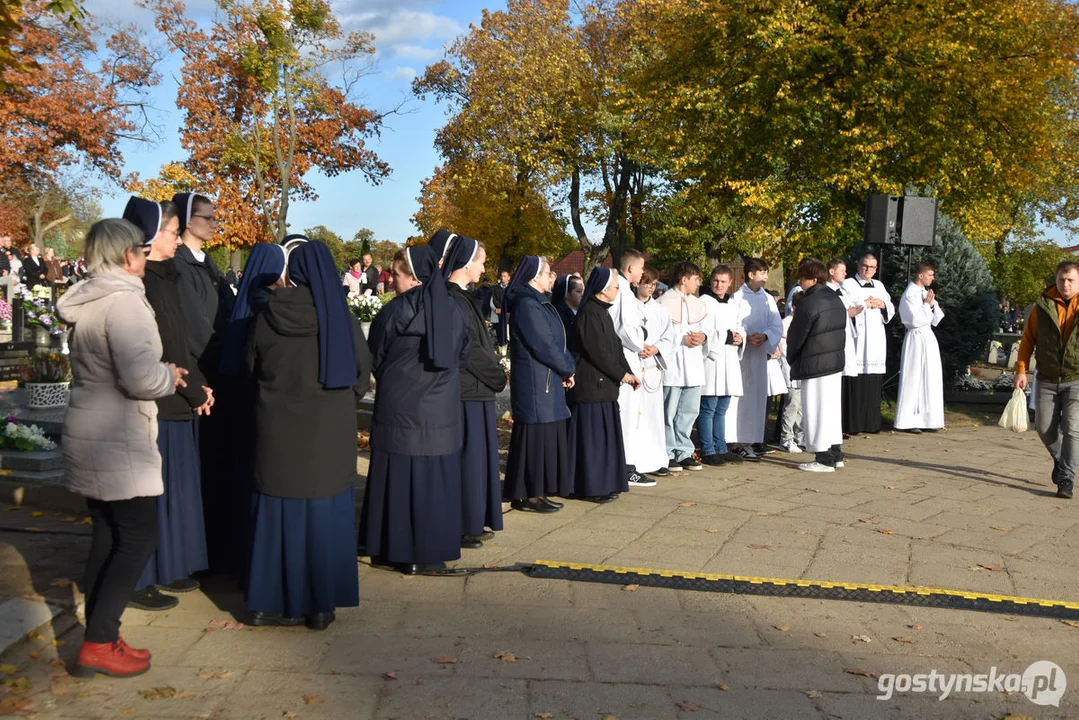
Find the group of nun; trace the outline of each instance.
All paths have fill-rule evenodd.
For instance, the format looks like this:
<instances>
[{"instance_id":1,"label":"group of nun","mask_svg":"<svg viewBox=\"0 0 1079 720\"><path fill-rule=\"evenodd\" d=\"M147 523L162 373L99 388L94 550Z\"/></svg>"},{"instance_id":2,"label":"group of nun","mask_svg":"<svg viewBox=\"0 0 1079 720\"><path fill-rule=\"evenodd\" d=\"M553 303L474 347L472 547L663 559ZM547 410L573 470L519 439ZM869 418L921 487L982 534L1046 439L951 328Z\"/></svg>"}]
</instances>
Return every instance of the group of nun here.
<instances>
[{"instance_id":1,"label":"group of nun","mask_svg":"<svg viewBox=\"0 0 1079 720\"><path fill-rule=\"evenodd\" d=\"M148 262L143 285L162 339L163 359L187 370L185 389L158 403L158 437L164 492L157 500L160 531L158 544L130 605L152 611L175 606L174 594L198 589L193 573L209 569L235 577L244 591L247 624L259 626L301 625L324 630L335 618L335 608L358 605L358 573L355 554L356 402L368 389L372 357L355 317L349 312L332 255L326 245L291 235L282 244L258 243L252 248L235 294L200 245L217 231L213 203L202 195L182 194L167 203L131 198L123 216L142 230ZM206 224L206 236L189 243L186 229L201 218Z\"/></svg>"}]
</instances>

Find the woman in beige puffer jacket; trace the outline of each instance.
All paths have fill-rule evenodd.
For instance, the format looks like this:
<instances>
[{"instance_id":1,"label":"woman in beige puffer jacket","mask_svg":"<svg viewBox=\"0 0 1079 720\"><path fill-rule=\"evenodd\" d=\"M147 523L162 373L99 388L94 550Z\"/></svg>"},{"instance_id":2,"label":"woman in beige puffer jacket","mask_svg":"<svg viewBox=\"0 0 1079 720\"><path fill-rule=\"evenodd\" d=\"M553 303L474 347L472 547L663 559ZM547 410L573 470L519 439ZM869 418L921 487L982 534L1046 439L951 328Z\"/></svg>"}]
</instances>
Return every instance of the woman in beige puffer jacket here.
<instances>
[{"instance_id":1,"label":"woman in beige puffer jacket","mask_svg":"<svg viewBox=\"0 0 1079 720\"><path fill-rule=\"evenodd\" d=\"M73 379L71 399L63 425L64 464L69 488L85 497L93 520L93 536L85 583L87 629L73 674L90 678L97 672L122 677L140 674L149 668L149 652L129 647L119 635L120 616L158 540L156 497L163 492L160 457L156 443L156 399L173 393L187 371L161 361L162 348L152 310L146 300L142 280L146 259L143 233L125 220L110 219L97 222L88 232L85 251L90 278L73 286L57 304L61 319L73 327L70 344Z\"/></svg>"}]
</instances>

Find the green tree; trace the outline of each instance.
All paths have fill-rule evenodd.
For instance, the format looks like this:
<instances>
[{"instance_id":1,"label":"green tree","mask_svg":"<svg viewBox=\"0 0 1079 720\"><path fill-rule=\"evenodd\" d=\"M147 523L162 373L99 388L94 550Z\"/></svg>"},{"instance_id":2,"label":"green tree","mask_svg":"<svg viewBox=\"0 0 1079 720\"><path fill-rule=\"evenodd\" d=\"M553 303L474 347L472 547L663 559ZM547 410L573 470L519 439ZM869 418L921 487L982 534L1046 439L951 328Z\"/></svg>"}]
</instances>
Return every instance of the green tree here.
<instances>
[{"instance_id":1,"label":"green tree","mask_svg":"<svg viewBox=\"0 0 1079 720\"><path fill-rule=\"evenodd\" d=\"M1021 309L1034 302L1046 287L1054 282L1056 264L1070 256L1061 247L1050 241L1042 239L1020 239L1007 241L1000 255L991 259L989 264L1002 298L1006 299Z\"/></svg>"},{"instance_id":2,"label":"green tree","mask_svg":"<svg viewBox=\"0 0 1079 720\"><path fill-rule=\"evenodd\" d=\"M345 248L345 244L339 235L323 225L318 225L313 227L305 229L302 233L311 240L319 241L327 245L334 259L335 264L339 271L344 271L347 267L347 262L349 258Z\"/></svg>"}]
</instances>

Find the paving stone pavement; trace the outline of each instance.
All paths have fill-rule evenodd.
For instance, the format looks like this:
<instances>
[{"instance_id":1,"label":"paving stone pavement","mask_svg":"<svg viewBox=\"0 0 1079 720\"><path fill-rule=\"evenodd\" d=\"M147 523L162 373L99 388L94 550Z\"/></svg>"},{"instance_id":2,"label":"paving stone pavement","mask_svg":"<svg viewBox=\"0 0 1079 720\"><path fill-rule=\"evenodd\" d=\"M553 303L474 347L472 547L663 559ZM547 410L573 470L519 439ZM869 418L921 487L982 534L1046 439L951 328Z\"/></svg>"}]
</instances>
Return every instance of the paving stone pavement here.
<instances>
[{"instance_id":1,"label":"paving stone pavement","mask_svg":"<svg viewBox=\"0 0 1079 720\"><path fill-rule=\"evenodd\" d=\"M154 652L154 666L148 674L131 680L74 681L63 671L79 647L82 629L71 613L80 596L60 579L79 576L87 539L79 536L5 532L0 527L1 599L16 596L45 600L67 611L0 657L0 709L45 718L470 718L619 718L1002 718L1010 713L1037 718L1079 717L1079 690L1065 689L1058 706L1034 704L1023 692L896 693L882 701L878 675L1019 673L1041 659L1054 662L1073 685L1079 683L1079 625L1050 619L895 605L738 595L535 579L518 572L479 572L465 578L405 577L361 564L361 607L342 610L328 632L299 629L207 629L243 610L241 597L226 583L211 580L168 613L125 613L124 637ZM804 474L795 467L808 456L777 453L762 463L686 472L603 506L571 501L556 515L507 513L503 532L479 551L466 551L459 565L480 568L542 559L755 576L912 585L1079 601L1079 505L1052 497L1049 458L1033 433L1017 435L982 426L917 436L887 433L847 441L848 466L835 474ZM49 513L37 518L24 509L0 513L0 525L80 532L89 529Z\"/></svg>"}]
</instances>

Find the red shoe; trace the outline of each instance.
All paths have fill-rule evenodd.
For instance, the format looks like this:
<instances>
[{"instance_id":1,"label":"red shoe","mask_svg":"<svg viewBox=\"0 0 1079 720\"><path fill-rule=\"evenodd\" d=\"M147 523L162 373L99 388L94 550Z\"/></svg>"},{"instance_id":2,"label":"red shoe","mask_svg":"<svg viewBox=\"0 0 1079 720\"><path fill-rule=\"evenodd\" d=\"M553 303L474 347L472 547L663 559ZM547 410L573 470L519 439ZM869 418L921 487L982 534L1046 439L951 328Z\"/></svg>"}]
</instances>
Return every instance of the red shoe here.
<instances>
[{"instance_id":1,"label":"red shoe","mask_svg":"<svg viewBox=\"0 0 1079 720\"><path fill-rule=\"evenodd\" d=\"M89 680L97 673L115 677L130 677L142 674L150 668L150 662L148 658L137 657L128 651L125 643L119 639L110 643L102 643L84 642L80 649L76 663L71 672L72 676Z\"/></svg>"},{"instance_id":2,"label":"red shoe","mask_svg":"<svg viewBox=\"0 0 1079 720\"><path fill-rule=\"evenodd\" d=\"M118 641L125 649L126 653L136 658L150 660L151 658L151 652L147 649L142 649L131 647L121 635L118 639Z\"/></svg>"}]
</instances>

